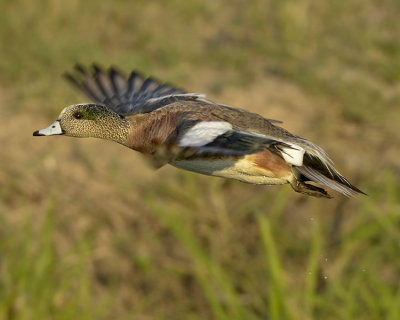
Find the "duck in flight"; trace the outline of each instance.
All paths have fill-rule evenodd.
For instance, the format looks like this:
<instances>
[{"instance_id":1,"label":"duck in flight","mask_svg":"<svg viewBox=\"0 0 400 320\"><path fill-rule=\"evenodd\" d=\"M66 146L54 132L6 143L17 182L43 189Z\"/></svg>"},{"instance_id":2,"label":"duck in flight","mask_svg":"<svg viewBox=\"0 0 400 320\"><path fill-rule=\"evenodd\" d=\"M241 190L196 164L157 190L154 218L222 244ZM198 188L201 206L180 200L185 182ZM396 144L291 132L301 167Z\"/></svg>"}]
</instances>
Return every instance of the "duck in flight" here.
<instances>
[{"instance_id":1,"label":"duck in flight","mask_svg":"<svg viewBox=\"0 0 400 320\"><path fill-rule=\"evenodd\" d=\"M332 161L324 150L310 141L291 133L277 125L280 121L265 118L255 113L206 99L205 94L189 93L179 88L145 77L134 71L127 77L113 68L105 71L94 64L89 70L77 64L73 72L65 74L66 78L89 98L93 103L74 104L63 109L55 122L48 127L34 132L33 136L65 135L75 137L95 137L114 141L149 156L155 166L160 167L168 163L179 168L203 174L238 180L253 184L273 185L290 184L296 192L312 196L330 198L329 194L321 187L308 183L310 181L337 191L347 196L353 196L363 192L352 184L334 168Z\"/></svg>"}]
</instances>

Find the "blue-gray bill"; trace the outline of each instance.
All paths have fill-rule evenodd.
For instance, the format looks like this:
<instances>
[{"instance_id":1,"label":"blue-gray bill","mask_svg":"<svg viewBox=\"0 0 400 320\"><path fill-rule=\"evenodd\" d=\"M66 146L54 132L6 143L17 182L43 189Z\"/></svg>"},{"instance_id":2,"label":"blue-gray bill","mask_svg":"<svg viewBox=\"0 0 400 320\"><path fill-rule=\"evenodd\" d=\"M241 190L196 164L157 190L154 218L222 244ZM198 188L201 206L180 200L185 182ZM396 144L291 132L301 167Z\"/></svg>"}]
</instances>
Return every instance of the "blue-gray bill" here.
<instances>
[{"instance_id":1,"label":"blue-gray bill","mask_svg":"<svg viewBox=\"0 0 400 320\"><path fill-rule=\"evenodd\" d=\"M56 120L56 121L49 126L49 127L39 130L37 130L33 132L33 136L42 136L59 135L63 134L63 132L60 125L60 121L58 120Z\"/></svg>"}]
</instances>

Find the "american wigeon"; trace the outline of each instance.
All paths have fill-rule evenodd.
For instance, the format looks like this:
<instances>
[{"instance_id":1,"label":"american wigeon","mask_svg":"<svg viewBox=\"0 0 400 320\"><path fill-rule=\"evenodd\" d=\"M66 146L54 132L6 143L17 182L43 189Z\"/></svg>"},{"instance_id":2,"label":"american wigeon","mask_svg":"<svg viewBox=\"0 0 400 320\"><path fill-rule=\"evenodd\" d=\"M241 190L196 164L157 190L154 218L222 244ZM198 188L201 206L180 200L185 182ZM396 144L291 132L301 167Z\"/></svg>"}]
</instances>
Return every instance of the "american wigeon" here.
<instances>
[{"instance_id":1,"label":"american wigeon","mask_svg":"<svg viewBox=\"0 0 400 320\"><path fill-rule=\"evenodd\" d=\"M207 100L203 94L187 93L183 90L142 76L136 72L132 72L129 77L125 77L112 68L105 72L96 66L90 71L78 65L73 73L67 73L65 77L95 103L76 104L64 108L55 122L45 129L34 131L33 136L64 135L79 137L93 137L111 140L148 155L158 167L168 163L176 167L204 174L239 180L247 183L272 185L289 183L296 192L318 197L331 197L324 189L305 182L311 181L327 186L349 197L363 192L352 184L336 170L326 152L314 143L295 135L276 125L279 121L264 118L260 115L230 106Z\"/></svg>"}]
</instances>

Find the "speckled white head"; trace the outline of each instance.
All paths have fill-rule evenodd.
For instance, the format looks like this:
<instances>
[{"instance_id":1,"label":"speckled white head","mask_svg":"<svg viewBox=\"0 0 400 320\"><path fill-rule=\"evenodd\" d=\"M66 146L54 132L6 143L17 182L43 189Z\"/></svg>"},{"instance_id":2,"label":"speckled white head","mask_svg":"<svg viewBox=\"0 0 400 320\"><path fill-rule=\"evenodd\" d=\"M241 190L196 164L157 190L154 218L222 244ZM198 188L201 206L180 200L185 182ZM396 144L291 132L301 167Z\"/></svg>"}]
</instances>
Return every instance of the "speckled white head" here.
<instances>
[{"instance_id":1,"label":"speckled white head","mask_svg":"<svg viewBox=\"0 0 400 320\"><path fill-rule=\"evenodd\" d=\"M76 104L65 108L61 112L57 120L48 127L34 132L33 136L44 136L64 134L68 136L79 137L93 137L113 140L122 143L127 136L129 124L124 119L124 118L105 106L96 104Z\"/></svg>"}]
</instances>

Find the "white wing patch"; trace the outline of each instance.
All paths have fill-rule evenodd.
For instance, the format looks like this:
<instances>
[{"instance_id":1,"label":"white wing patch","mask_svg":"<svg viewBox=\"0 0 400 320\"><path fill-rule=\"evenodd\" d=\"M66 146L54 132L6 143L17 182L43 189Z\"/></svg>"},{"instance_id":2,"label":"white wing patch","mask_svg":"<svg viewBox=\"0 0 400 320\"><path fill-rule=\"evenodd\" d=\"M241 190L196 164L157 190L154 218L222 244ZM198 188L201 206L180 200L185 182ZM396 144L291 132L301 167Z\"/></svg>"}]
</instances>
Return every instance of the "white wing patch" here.
<instances>
[{"instance_id":1,"label":"white wing patch","mask_svg":"<svg viewBox=\"0 0 400 320\"><path fill-rule=\"evenodd\" d=\"M283 149L282 155L285 161L296 166L302 166L303 164L303 159L305 151L304 149L297 145L291 144L292 148L282 148L282 151Z\"/></svg>"},{"instance_id":2,"label":"white wing patch","mask_svg":"<svg viewBox=\"0 0 400 320\"><path fill-rule=\"evenodd\" d=\"M188 130L184 135L178 144L183 147L200 147L212 142L217 137L232 129L232 125L230 123L221 121L207 121L198 123Z\"/></svg>"}]
</instances>

